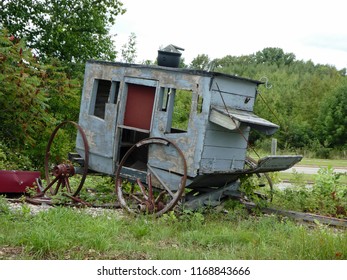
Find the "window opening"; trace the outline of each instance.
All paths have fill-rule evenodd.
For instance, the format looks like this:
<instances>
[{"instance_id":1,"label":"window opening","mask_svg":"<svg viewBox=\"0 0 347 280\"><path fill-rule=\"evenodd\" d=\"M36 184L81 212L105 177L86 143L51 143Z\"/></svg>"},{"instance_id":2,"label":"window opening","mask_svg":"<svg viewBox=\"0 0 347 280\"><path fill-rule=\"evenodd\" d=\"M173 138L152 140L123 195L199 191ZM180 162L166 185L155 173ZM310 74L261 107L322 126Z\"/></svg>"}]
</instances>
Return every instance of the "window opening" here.
<instances>
[{"instance_id":1,"label":"window opening","mask_svg":"<svg viewBox=\"0 0 347 280\"><path fill-rule=\"evenodd\" d=\"M91 110L90 114L94 115L97 117L104 119L105 115L105 105L108 101L110 93L111 85L111 81L107 80L96 79L94 82L93 96L95 101L93 102L92 103Z\"/></svg>"},{"instance_id":2,"label":"window opening","mask_svg":"<svg viewBox=\"0 0 347 280\"><path fill-rule=\"evenodd\" d=\"M168 88L161 87L160 89L159 102L159 111L165 111L166 113L168 104L170 94L172 89Z\"/></svg>"},{"instance_id":3,"label":"window opening","mask_svg":"<svg viewBox=\"0 0 347 280\"><path fill-rule=\"evenodd\" d=\"M172 109L172 119L168 121L171 122L170 131L172 133L182 133L187 132L191 109L192 99L192 90L184 90L180 89L173 92L172 90L169 96L169 102Z\"/></svg>"},{"instance_id":4,"label":"window opening","mask_svg":"<svg viewBox=\"0 0 347 280\"><path fill-rule=\"evenodd\" d=\"M202 111L203 103L203 97L199 95L198 96L197 108L197 112L199 115Z\"/></svg>"}]
</instances>

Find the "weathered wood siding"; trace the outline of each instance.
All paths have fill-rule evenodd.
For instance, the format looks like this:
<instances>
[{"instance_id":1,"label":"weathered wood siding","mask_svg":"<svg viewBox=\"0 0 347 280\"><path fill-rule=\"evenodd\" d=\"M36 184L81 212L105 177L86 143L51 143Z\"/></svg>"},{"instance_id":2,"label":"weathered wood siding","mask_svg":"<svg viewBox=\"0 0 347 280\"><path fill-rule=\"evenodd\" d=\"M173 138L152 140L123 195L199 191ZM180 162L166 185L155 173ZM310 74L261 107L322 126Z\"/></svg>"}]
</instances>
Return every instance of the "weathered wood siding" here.
<instances>
[{"instance_id":1,"label":"weathered wood siding","mask_svg":"<svg viewBox=\"0 0 347 280\"><path fill-rule=\"evenodd\" d=\"M83 90L80 109L79 122L86 134L90 150L89 153L89 163L90 169L96 171L108 174L114 174L114 161L113 163L114 152L113 148L114 144L114 136L116 128L117 116L117 100L113 100L112 103L107 102L105 105L105 111L104 115L99 112L99 110L95 116L95 108L92 107L96 105L96 96L95 79L114 81L120 82L119 76L113 79L112 74L113 67L107 65L91 64L87 63L86 65ZM82 138L78 134L76 141L76 150L82 157L84 154L84 148ZM98 103L96 109L97 111L101 107ZM99 117L103 115L105 118Z\"/></svg>"},{"instance_id":2,"label":"weathered wood siding","mask_svg":"<svg viewBox=\"0 0 347 280\"><path fill-rule=\"evenodd\" d=\"M230 172L236 169L243 169L246 155L248 137L250 129L241 124L240 128L233 130L229 130L211 122L207 122L206 127L206 131L200 169L201 173L226 172ZM223 77L216 77L212 82L210 91L211 99L210 106L217 106L233 108L248 111L253 111L257 84L249 81L242 80Z\"/></svg>"}]
</instances>

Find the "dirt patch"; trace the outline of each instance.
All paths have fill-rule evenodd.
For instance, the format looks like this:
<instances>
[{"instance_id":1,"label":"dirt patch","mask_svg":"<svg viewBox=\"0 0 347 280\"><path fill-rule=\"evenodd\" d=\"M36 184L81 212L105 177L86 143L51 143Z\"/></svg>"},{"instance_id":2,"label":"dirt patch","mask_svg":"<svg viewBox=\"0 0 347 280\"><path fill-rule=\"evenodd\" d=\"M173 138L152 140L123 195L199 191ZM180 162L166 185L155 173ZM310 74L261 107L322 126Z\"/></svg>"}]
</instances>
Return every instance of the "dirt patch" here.
<instances>
[{"instance_id":1,"label":"dirt patch","mask_svg":"<svg viewBox=\"0 0 347 280\"><path fill-rule=\"evenodd\" d=\"M24 249L21 247L16 247L6 246L2 246L4 247L0 247L0 260L12 260L19 259L20 257L23 253Z\"/></svg>"}]
</instances>

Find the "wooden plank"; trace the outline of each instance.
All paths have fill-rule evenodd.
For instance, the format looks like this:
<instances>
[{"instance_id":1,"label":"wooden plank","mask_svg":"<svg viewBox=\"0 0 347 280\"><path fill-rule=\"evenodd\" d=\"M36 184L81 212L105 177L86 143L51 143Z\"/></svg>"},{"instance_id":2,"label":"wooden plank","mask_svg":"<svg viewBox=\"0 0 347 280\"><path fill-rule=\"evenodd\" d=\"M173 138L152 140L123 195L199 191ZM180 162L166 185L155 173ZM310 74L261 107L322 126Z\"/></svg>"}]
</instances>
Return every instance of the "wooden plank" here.
<instances>
[{"instance_id":1,"label":"wooden plank","mask_svg":"<svg viewBox=\"0 0 347 280\"><path fill-rule=\"evenodd\" d=\"M206 133L205 143L204 144L208 146L228 147L243 148L247 148L247 142L243 136L241 135L239 131L231 132L233 131L227 131L225 130L223 131L207 130ZM243 135L248 138L248 132L247 132Z\"/></svg>"},{"instance_id":2,"label":"wooden plank","mask_svg":"<svg viewBox=\"0 0 347 280\"><path fill-rule=\"evenodd\" d=\"M211 110L209 120L214 123L223 127L230 130L234 130L238 129L240 125L240 121L237 120L232 118L231 117L218 112L214 110Z\"/></svg>"},{"instance_id":3,"label":"wooden plank","mask_svg":"<svg viewBox=\"0 0 347 280\"><path fill-rule=\"evenodd\" d=\"M240 148L229 148L223 147L209 146L205 146L203 151L202 158L215 159L226 159L230 160L235 159L240 159L244 158L246 153L246 149Z\"/></svg>"},{"instance_id":4,"label":"wooden plank","mask_svg":"<svg viewBox=\"0 0 347 280\"><path fill-rule=\"evenodd\" d=\"M243 169L244 165L244 160L231 160L211 159L203 159L201 160L200 171L201 173L208 174L215 172L221 172L232 173L233 170L238 169Z\"/></svg>"},{"instance_id":5,"label":"wooden plank","mask_svg":"<svg viewBox=\"0 0 347 280\"><path fill-rule=\"evenodd\" d=\"M211 94L212 94L211 105L216 106L224 106L224 102L228 107L247 111L252 111L253 109L255 99L253 98L252 98L248 101L247 101L249 97L247 97L240 95L226 93L219 93L218 91L212 91ZM221 98L221 94L222 94L223 99Z\"/></svg>"},{"instance_id":6,"label":"wooden plank","mask_svg":"<svg viewBox=\"0 0 347 280\"><path fill-rule=\"evenodd\" d=\"M347 227L347 219L341 219L319 215L294 211L286 210L271 208L262 208L260 209L263 213L270 214L275 214L289 217L294 219L300 221L315 223L319 223L328 225L332 226L343 227ZM256 207L257 206L253 203L249 202L243 202L247 209L252 209Z\"/></svg>"}]
</instances>

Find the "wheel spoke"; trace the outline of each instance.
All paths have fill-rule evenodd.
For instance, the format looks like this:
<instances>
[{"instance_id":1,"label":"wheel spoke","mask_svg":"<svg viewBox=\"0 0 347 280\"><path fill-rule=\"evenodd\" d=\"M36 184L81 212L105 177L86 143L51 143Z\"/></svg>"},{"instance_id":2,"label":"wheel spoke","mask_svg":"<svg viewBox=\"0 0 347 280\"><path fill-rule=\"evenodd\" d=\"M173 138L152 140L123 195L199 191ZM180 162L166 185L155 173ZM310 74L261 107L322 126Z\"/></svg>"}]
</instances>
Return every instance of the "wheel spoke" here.
<instances>
[{"instance_id":1,"label":"wheel spoke","mask_svg":"<svg viewBox=\"0 0 347 280\"><path fill-rule=\"evenodd\" d=\"M144 186L140 180L141 179L137 178L137 183L140 188L142 194L144 198L144 199L148 200L148 196L146 195L146 191ZM135 191L134 190L133 186L131 192Z\"/></svg>"},{"instance_id":2,"label":"wheel spoke","mask_svg":"<svg viewBox=\"0 0 347 280\"><path fill-rule=\"evenodd\" d=\"M68 193L71 193L72 192L70 187L69 178L68 177L64 177L65 182L65 186Z\"/></svg>"},{"instance_id":3,"label":"wheel spoke","mask_svg":"<svg viewBox=\"0 0 347 280\"><path fill-rule=\"evenodd\" d=\"M160 177L148 163L147 166L150 171L158 180L163 188L169 193L172 198L174 197L174 195L170 188L166 185Z\"/></svg>"},{"instance_id":4,"label":"wheel spoke","mask_svg":"<svg viewBox=\"0 0 347 280\"><path fill-rule=\"evenodd\" d=\"M58 189L59 191L61 184L62 186L63 179L60 177L56 177L58 178L58 182L57 182L56 186L53 191L52 194L55 195L58 193Z\"/></svg>"}]
</instances>

